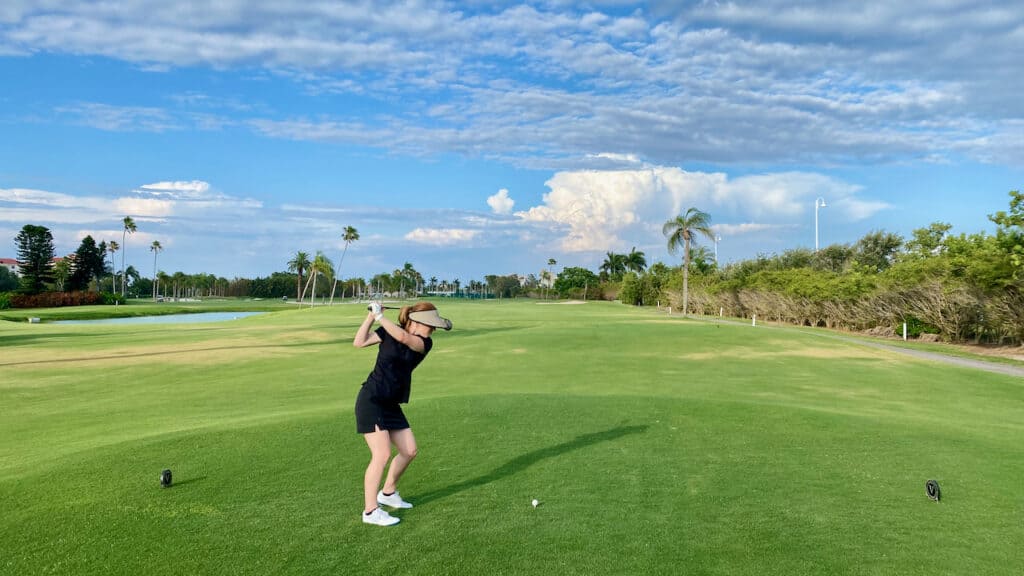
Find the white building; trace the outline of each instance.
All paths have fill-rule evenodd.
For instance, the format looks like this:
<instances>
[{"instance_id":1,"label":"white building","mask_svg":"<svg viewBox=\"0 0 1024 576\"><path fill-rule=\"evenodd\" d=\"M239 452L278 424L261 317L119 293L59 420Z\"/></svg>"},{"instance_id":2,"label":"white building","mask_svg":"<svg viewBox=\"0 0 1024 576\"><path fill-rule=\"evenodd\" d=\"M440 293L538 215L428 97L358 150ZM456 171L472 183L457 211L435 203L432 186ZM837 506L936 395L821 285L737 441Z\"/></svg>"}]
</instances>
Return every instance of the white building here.
<instances>
[{"instance_id":1,"label":"white building","mask_svg":"<svg viewBox=\"0 0 1024 576\"><path fill-rule=\"evenodd\" d=\"M0 258L0 266L7 268L13 275L19 276L18 263L16 260L8 258Z\"/></svg>"}]
</instances>

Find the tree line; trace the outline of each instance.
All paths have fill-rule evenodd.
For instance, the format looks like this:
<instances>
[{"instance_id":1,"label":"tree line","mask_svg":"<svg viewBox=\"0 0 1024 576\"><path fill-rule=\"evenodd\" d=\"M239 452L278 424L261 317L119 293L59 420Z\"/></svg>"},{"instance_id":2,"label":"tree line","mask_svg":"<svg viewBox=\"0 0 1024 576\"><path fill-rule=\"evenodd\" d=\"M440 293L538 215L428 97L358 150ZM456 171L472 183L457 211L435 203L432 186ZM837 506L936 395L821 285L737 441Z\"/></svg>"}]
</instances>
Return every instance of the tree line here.
<instances>
[{"instance_id":1,"label":"tree line","mask_svg":"<svg viewBox=\"0 0 1024 576\"><path fill-rule=\"evenodd\" d=\"M900 334L905 322L909 336L929 335L933 340L1020 345L1024 342L1024 195L1011 190L1009 210L992 213L988 218L996 227L995 233L952 234L949 223L938 222L913 230L910 239L882 230L870 232L853 244L834 244L817 251L799 248L733 263L721 268L707 258L707 253L684 247L684 265L672 270L659 266L641 273L629 272L615 288L618 299L631 304L650 305L657 301L689 314L756 318L809 326L820 326L889 334ZM710 217L692 208L687 214L665 224L670 249L700 237L711 239Z\"/></svg>"},{"instance_id":2,"label":"tree line","mask_svg":"<svg viewBox=\"0 0 1024 576\"><path fill-rule=\"evenodd\" d=\"M909 239L883 230L872 231L852 244L834 244L815 251L801 247L720 266L700 240L715 241L710 215L695 208L664 223L663 230L670 253L682 252L682 264L674 267L659 263L647 267L646 256L634 248L629 254L608 253L597 274L584 267L564 267L556 276L552 258L538 276L486 275L484 281L426 278L411 264L369 278L342 278L332 262L320 251L312 258L300 250L287 264L288 272L276 272L267 277L224 279L209 274L157 273L154 247L154 279L144 278L130 266L114 273L111 245L86 237L68 265L53 264L52 236L45 227L27 225L17 237L19 262L23 272L17 291L28 294L44 291L102 290L109 287L113 297L156 295L158 285L175 298L217 296L333 301L335 297L417 296L510 298L522 296L620 300L633 305L667 305L685 313L763 319L802 325L897 333L905 322L910 336L925 336L955 342L1024 344L1024 195L1011 190L1009 209L989 215L996 233L952 234L949 223L935 222L913 231ZM350 243L358 240L358 231L347 226L339 268ZM0 267L0 293L12 289L10 276ZM111 254L109 268L104 253Z\"/></svg>"},{"instance_id":3,"label":"tree line","mask_svg":"<svg viewBox=\"0 0 1024 576\"><path fill-rule=\"evenodd\" d=\"M122 245L113 240L97 242L87 235L75 252L63 258L56 258L52 233L45 226L25 225L15 239L20 277L0 267L0 308L22 308L122 302L127 298L180 299L214 297L293 298L300 302L318 301L332 303L336 297L414 297L425 294L447 297L478 298L516 297L523 294L524 288L516 275L486 275L483 281L473 280L426 278L408 261L401 268L377 274L370 278L341 278L339 271L349 245L360 238L354 227L346 227L342 236L345 245L337 266L320 250L311 258L308 252L298 251L286 264L288 272L275 272L266 277L228 279L207 273L189 274L178 272L171 274L158 270L156 257L164 248L155 240L150 248L154 255L153 275L147 278L133 266L125 264L122 251L122 270L116 270L114 255L137 229L130 217L125 217ZM532 275L527 281L539 283Z\"/></svg>"}]
</instances>

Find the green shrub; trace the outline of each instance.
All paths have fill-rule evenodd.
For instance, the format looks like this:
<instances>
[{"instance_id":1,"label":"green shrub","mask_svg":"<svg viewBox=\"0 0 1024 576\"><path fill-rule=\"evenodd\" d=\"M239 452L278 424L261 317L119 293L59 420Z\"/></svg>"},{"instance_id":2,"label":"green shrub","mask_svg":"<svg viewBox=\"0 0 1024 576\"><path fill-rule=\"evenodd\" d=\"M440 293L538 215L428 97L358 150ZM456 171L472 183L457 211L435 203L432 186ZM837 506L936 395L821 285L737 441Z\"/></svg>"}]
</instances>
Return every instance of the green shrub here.
<instances>
[{"instance_id":1,"label":"green shrub","mask_svg":"<svg viewBox=\"0 0 1024 576\"><path fill-rule=\"evenodd\" d=\"M8 292L0 293L0 310L9 309L11 308L11 299L12 293Z\"/></svg>"},{"instance_id":2,"label":"green shrub","mask_svg":"<svg viewBox=\"0 0 1024 576\"><path fill-rule=\"evenodd\" d=\"M105 292L101 292L102 303L105 305L109 305L124 304L127 299L122 295L117 293Z\"/></svg>"},{"instance_id":3,"label":"green shrub","mask_svg":"<svg viewBox=\"0 0 1024 576\"><path fill-rule=\"evenodd\" d=\"M907 333L907 337L917 339L923 334L939 334L942 332L936 327L928 324L915 317L906 317ZM902 326L899 326L896 332L898 336L902 336Z\"/></svg>"}]
</instances>

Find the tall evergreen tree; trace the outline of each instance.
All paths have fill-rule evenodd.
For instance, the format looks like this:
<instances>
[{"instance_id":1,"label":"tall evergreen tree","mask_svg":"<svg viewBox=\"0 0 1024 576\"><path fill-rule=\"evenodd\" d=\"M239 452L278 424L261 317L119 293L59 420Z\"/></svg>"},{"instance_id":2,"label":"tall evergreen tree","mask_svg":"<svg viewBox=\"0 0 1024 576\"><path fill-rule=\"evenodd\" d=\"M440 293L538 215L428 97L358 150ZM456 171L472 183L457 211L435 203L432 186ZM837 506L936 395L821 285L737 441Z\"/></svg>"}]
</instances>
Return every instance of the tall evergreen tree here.
<instances>
[{"instance_id":1,"label":"tall evergreen tree","mask_svg":"<svg viewBox=\"0 0 1024 576\"><path fill-rule=\"evenodd\" d=\"M82 241L74 255L73 270L67 285L67 290L86 290L93 278L99 279L105 272L105 246L99 247L93 238L87 235Z\"/></svg>"},{"instance_id":2,"label":"tall evergreen tree","mask_svg":"<svg viewBox=\"0 0 1024 576\"><path fill-rule=\"evenodd\" d=\"M20 291L30 294L37 294L46 290L46 285L52 281L52 268L55 251L52 234L48 228L35 225L25 225L15 238L21 278Z\"/></svg>"}]
</instances>

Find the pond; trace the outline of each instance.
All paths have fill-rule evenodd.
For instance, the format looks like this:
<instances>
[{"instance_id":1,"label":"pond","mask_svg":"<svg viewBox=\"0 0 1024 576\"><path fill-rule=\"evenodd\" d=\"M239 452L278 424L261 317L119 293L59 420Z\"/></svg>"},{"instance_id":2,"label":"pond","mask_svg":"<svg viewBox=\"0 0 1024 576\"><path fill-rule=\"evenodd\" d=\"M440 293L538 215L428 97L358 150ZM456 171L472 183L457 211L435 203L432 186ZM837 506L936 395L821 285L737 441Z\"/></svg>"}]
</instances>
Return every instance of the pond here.
<instances>
[{"instance_id":1,"label":"pond","mask_svg":"<svg viewBox=\"0 0 1024 576\"><path fill-rule=\"evenodd\" d=\"M149 316L144 316L85 320L67 320L50 322L54 324L161 324L184 323L197 323L216 322L232 320L265 313L266 312L208 312L206 313L176 314Z\"/></svg>"}]
</instances>

